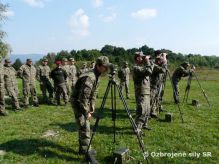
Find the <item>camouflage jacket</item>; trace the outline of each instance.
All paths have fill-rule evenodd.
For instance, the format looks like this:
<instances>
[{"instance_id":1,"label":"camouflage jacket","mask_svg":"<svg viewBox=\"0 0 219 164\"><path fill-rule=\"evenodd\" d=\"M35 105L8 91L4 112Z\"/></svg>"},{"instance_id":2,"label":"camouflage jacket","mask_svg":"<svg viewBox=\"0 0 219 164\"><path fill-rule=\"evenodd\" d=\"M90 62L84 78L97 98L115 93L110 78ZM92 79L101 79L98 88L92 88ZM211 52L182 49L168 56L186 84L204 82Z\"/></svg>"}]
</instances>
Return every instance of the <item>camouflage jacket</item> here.
<instances>
[{"instance_id":1,"label":"camouflage jacket","mask_svg":"<svg viewBox=\"0 0 219 164\"><path fill-rule=\"evenodd\" d=\"M79 76L80 75L90 70L87 68L81 68L79 72ZM92 68L91 70L93 70Z\"/></svg>"},{"instance_id":2,"label":"camouflage jacket","mask_svg":"<svg viewBox=\"0 0 219 164\"><path fill-rule=\"evenodd\" d=\"M64 65L63 67L62 65L62 69L66 71L68 77L69 77L70 71L70 66L68 65Z\"/></svg>"},{"instance_id":3,"label":"camouflage jacket","mask_svg":"<svg viewBox=\"0 0 219 164\"><path fill-rule=\"evenodd\" d=\"M177 68L174 72L172 76L172 78L173 80L178 82L179 81L180 81L182 77L186 77L187 76L191 73L190 70L186 70L183 66L181 66Z\"/></svg>"},{"instance_id":4,"label":"camouflage jacket","mask_svg":"<svg viewBox=\"0 0 219 164\"><path fill-rule=\"evenodd\" d=\"M69 65L69 79L72 80L76 80L77 78L77 69L75 65L71 65L70 67Z\"/></svg>"},{"instance_id":5,"label":"camouflage jacket","mask_svg":"<svg viewBox=\"0 0 219 164\"><path fill-rule=\"evenodd\" d=\"M3 70L3 74L4 78L5 86L9 87L16 86L17 86L16 76L17 74L16 70L11 66L4 66Z\"/></svg>"},{"instance_id":6,"label":"camouflage jacket","mask_svg":"<svg viewBox=\"0 0 219 164\"><path fill-rule=\"evenodd\" d=\"M127 68L123 67L118 73L119 77L122 82L129 81L129 78L130 70L127 66Z\"/></svg>"},{"instance_id":7,"label":"camouflage jacket","mask_svg":"<svg viewBox=\"0 0 219 164\"><path fill-rule=\"evenodd\" d=\"M0 92L2 92L3 89L4 91L4 78L3 74L4 70L3 72L3 67L1 63L0 64ZM1 93L0 94L1 96Z\"/></svg>"},{"instance_id":8,"label":"camouflage jacket","mask_svg":"<svg viewBox=\"0 0 219 164\"><path fill-rule=\"evenodd\" d=\"M90 108L92 105L95 106L95 103L97 91L99 80L98 81L100 74L99 75L95 69L85 73L80 76L75 85L75 88L72 95L73 103L76 108L78 108L74 110L81 110L77 112L80 112L86 115L87 115L88 112L90 112Z\"/></svg>"},{"instance_id":9,"label":"camouflage jacket","mask_svg":"<svg viewBox=\"0 0 219 164\"><path fill-rule=\"evenodd\" d=\"M40 65L37 70L37 79L38 81L42 81L48 79L46 80L50 79L50 75L51 71L49 66L45 65L47 66Z\"/></svg>"},{"instance_id":10,"label":"camouflage jacket","mask_svg":"<svg viewBox=\"0 0 219 164\"><path fill-rule=\"evenodd\" d=\"M162 81L163 79L162 80L163 76L162 75L166 72L166 68L165 66L161 66L154 64L154 68L150 78L150 84L151 88L155 88L153 89L157 88Z\"/></svg>"},{"instance_id":11,"label":"camouflage jacket","mask_svg":"<svg viewBox=\"0 0 219 164\"><path fill-rule=\"evenodd\" d=\"M22 82L33 84L35 83L36 73L36 68L32 65L30 66L26 64L25 64L21 66L18 72L18 76L24 81Z\"/></svg>"},{"instance_id":12,"label":"camouflage jacket","mask_svg":"<svg viewBox=\"0 0 219 164\"><path fill-rule=\"evenodd\" d=\"M141 95L146 95L150 94L150 75L151 75L153 70L154 64L150 62L149 62L144 65L135 65L133 69L133 77L135 90L135 94L140 96Z\"/></svg>"}]
</instances>

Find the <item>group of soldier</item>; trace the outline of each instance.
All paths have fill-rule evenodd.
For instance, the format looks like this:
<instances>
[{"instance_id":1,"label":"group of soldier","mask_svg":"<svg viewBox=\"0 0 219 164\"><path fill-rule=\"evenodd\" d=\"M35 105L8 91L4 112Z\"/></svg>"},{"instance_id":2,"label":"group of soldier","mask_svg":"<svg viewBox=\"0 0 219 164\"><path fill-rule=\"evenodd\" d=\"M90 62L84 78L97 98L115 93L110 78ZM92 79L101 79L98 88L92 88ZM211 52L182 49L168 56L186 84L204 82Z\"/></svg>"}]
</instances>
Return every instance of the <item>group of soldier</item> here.
<instances>
[{"instance_id":1,"label":"group of soldier","mask_svg":"<svg viewBox=\"0 0 219 164\"><path fill-rule=\"evenodd\" d=\"M4 86L12 100L16 110L20 109L18 98L18 90L16 80L16 76L20 77L23 81L24 108L29 106L29 97L32 96L33 106L38 106L38 100L35 85L35 78L39 81L44 101L49 104L53 104L54 97L56 101L55 105L61 105L61 98L62 96L66 105L70 100L74 113L76 122L78 126L79 152L81 154L85 154L88 150L90 139L90 120L95 110L95 103L97 94L97 90L101 75L109 71L110 65L108 57L104 56L99 56L88 69L86 63L84 63L81 69L77 70L74 59L70 58L69 60L65 58L61 61L56 61L56 66L51 72L47 59L43 59L41 65L36 69L33 65L31 59L27 59L26 63L16 72L10 64L10 60L5 60L4 66L1 70L0 83L0 114L4 116ZM161 104L163 98L166 80L168 71L167 66L167 54L160 51L155 51L155 59L152 59L141 52L136 52L134 58L133 77L136 105L136 112L135 121L137 128L140 132L144 129L151 130L148 124L149 118L157 118L160 112L164 111ZM179 103L179 94L178 83L182 77L190 75L195 68L189 69L189 62L184 62L175 71L172 76L173 92L175 103ZM130 76L130 70L126 61L122 67L118 72L118 76L120 80L120 88L122 92L125 89L127 99L130 99L129 84ZM53 86L50 79L53 79ZM48 90L49 96L46 95Z\"/></svg>"},{"instance_id":2,"label":"group of soldier","mask_svg":"<svg viewBox=\"0 0 219 164\"><path fill-rule=\"evenodd\" d=\"M24 63L17 72L11 65L11 61L9 59L5 59L4 64L0 70L0 115L5 116L8 114L5 109L5 93L7 92L12 101L12 108L16 111L22 110L22 108L28 108L30 104L29 99L31 96L32 100L33 106L38 107L39 105L39 101L37 96L36 85L36 80L39 80L40 88L42 92L42 99L43 103L54 105L61 105L60 99L62 96L66 105L70 100L70 96L78 77L81 74L93 68L93 61L88 69L86 61L84 62L82 67L78 72L76 67L74 58L67 59L63 57L62 61L56 61L56 67L52 71L48 65L48 59L43 58L41 64L38 68L35 67L31 59L27 59L25 65ZM19 102L18 94L19 94L17 81L17 77L22 79L23 96L24 102L22 103Z\"/></svg>"}]
</instances>

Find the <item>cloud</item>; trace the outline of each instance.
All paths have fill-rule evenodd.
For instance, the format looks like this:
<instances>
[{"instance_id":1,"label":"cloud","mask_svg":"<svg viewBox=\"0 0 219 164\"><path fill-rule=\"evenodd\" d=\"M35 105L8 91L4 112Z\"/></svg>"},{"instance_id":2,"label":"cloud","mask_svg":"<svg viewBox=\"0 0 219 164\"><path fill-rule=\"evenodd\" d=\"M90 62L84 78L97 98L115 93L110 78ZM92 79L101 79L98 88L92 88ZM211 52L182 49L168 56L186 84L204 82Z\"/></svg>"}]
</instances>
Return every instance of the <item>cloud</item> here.
<instances>
[{"instance_id":1,"label":"cloud","mask_svg":"<svg viewBox=\"0 0 219 164\"><path fill-rule=\"evenodd\" d=\"M76 35L76 36L83 37L88 36L90 34L89 29L90 22L89 24L89 18L85 13L83 9L78 9L73 15L70 20L70 26L72 33Z\"/></svg>"},{"instance_id":2,"label":"cloud","mask_svg":"<svg viewBox=\"0 0 219 164\"><path fill-rule=\"evenodd\" d=\"M116 11L115 13L115 8L110 7L112 8L107 8L107 10L109 13L109 15L105 15L103 14L99 16L103 22L107 23L112 22L116 19L117 15Z\"/></svg>"},{"instance_id":3,"label":"cloud","mask_svg":"<svg viewBox=\"0 0 219 164\"><path fill-rule=\"evenodd\" d=\"M92 3L95 8L98 8L102 6L103 4L103 0L92 0Z\"/></svg>"},{"instance_id":4,"label":"cloud","mask_svg":"<svg viewBox=\"0 0 219 164\"><path fill-rule=\"evenodd\" d=\"M132 13L131 16L136 19L141 20L146 20L156 17L157 13L157 10L155 9L141 9L137 11Z\"/></svg>"},{"instance_id":5,"label":"cloud","mask_svg":"<svg viewBox=\"0 0 219 164\"><path fill-rule=\"evenodd\" d=\"M13 17L15 15L14 11L10 10L7 11L2 13L3 16L8 17Z\"/></svg>"},{"instance_id":6,"label":"cloud","mask_svg":"<svg viewBox=\"0 0 219 164\"><path fill-rule=\"evenodd\" d=\"M32 7L36 7L43 8L45 6L45 2L49 1L47 0L23 0L25 3Z\"/></svg>"}]
</instances>

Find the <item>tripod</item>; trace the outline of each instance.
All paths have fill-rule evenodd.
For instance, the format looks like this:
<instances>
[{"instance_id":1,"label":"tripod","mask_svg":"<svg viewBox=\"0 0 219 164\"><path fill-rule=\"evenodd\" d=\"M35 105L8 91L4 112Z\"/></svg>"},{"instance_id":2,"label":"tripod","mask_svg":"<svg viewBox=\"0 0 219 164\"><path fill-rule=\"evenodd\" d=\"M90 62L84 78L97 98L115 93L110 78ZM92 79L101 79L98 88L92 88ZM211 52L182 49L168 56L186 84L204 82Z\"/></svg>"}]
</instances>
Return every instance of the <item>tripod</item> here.
<instances>
[{"instance_id":1,"label":"tripod","mask_svg":"<svg viewBox=\"0 0 219 164\"><path fill-rule=\"evenodd\" d=\"M192 78L192 74L190 74L187 82L187 86L186 87L184 96L182 104L184 104L185 101L187 104L188 101L188 97L191 85Z\"/></svg>"},{"instance_id":2,"label":"tripod","mask_svg":"<svg viewBox=\"0 0 219 164\"><path fill-rule=\"evenodd\" d=\"M133 131L137 138L139 146L143 154L144 159L149 163L149 161L147 157L147 152L145 152L145 150L143 140L141 134L141 133L138 129L132 116L125 100L118 84L114 76L116 74L110 74L109 79L109 80L104 96L100 107L99 112L96 118L95 125L94 123L93 131L87 151L88 152L92 142L95 134L97 130L100 119L101 119L104 112L104 108L106 101L110 90L111 92L111 97L112 115L113 124L114 134L114 138L113 140L115 144L115 134L116 122L115 124L116 118L116 90L118 91L119 95L127 114L131 125L133 129Z\"/></svg>"},{"instance_id":3,"label":"tripod","mask_svg":"<svg viewBox=\"0 0 219 164\"><path fill-rule=\"evenodd\" d=\"M183 102L183 104L185 99L187 104L187 102L189 93L192 79L192 76L194 76L199 86L199 87L201 90L210 108L210 103L208 99L208 97L201 85L201 84L195 72L194 71L191 75L190 73L187 83L187 87L186 88L184 97Z\"/></svg>"}]
</instances>

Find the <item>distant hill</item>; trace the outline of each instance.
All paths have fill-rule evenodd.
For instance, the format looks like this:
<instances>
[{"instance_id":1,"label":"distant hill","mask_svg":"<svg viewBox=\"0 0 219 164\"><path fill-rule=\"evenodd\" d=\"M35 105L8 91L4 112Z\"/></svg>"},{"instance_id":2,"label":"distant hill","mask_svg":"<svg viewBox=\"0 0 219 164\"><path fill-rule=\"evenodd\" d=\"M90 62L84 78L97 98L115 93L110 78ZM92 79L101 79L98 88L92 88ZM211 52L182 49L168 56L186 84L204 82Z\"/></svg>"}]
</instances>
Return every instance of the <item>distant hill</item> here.
<instances>
[{"instance_id":1,"label":"distant hill","mask_svg":"<svg viewBox=\"0 0 219 164\"><path fill-rule=\"evenodd\" d=\"M12 62L13 62L18 58L23 62L25 62L27 58L31 58L33 61L34 62L38 61L40 59L45 55L41 54L11 54L13 55L9 55L11 56L9 57Z\"/></svg>"}]
</instances>

